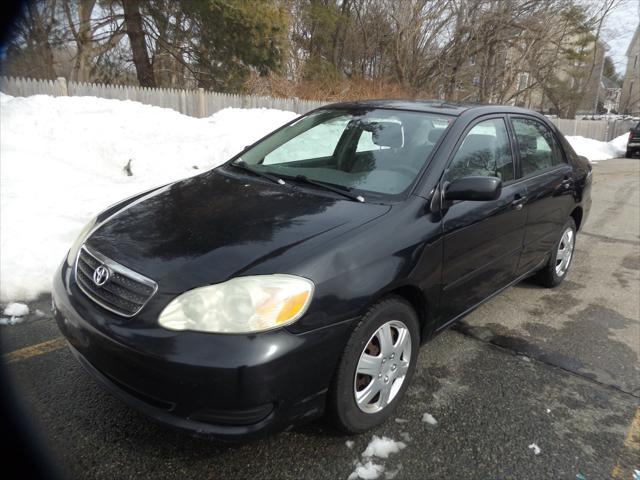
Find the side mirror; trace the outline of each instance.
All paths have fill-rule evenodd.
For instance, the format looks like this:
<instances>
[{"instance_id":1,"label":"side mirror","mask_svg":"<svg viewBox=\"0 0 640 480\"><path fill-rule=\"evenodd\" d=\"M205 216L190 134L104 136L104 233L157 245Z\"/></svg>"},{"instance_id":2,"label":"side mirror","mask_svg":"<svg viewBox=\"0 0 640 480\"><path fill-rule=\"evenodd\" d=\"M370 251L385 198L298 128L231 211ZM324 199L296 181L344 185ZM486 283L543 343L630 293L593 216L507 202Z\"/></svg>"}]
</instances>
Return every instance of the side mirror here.
<instances>
[{"instance_id":1,"label":"side mirror","mask_svg":"<svg viewBox=\"0 0 640 480\"><path fill-rule=\"evenodd\" d=\"M501 195L502 185L502 180L496 177L476 176L467 176L455 180L446 186L444 196L446 200L488 201L497 199Z\"/></svg>"}]
</instances>

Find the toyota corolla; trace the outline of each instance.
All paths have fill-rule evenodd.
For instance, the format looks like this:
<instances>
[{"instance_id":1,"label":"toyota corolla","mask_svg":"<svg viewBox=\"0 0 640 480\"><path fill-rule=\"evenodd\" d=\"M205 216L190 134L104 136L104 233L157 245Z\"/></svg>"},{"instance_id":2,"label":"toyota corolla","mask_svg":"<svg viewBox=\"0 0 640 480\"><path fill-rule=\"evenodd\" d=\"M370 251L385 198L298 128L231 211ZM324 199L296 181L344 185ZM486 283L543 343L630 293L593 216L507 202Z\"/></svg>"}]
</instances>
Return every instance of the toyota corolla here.
<instances>
[{"instance_id":1,"label":"toyota corolla","mask_svg":"<svg viewBox=\"0 0 640 480\"><path fill-rule=\"evenodd\" d=\"M460 105L433 101L371 101L327 106L298 118L250 146L223 165L196 176L154 189L111 206L88 223L54 276L53 298L55 318L75 357L101 384L133 407L168 425L230 441L281 430L326 414L346 433L362 432L387 420L409 387L420 346L497 293L531 275L548 288L558 285L568 275L578 233L590 209L591 166L577 155L553 124L535 112L513 107Z\"/></svg>"}]
</instances>

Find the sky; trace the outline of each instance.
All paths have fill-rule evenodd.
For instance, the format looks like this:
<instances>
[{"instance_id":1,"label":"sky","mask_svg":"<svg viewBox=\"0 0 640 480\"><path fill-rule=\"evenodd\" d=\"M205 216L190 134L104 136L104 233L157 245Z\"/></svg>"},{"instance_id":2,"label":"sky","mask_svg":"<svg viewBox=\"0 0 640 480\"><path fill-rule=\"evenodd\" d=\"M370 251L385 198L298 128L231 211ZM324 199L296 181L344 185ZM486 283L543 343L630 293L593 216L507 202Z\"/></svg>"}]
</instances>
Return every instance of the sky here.
<instances>
[{"instance_id":1,"label":"sky","mask_svg":"<svg viewBox=\"0 0 640 480\"><path fill-rule=\"evenodd\" d=\"M640 4L640 0L626 0L614 10L606 21L604 26L603 37L604 41L609 45L610 49L607 53L611 56L617 71L620 76L624 76L626 65L626 58L625 54L639 21Z\"/></svg>"}]
</instances>

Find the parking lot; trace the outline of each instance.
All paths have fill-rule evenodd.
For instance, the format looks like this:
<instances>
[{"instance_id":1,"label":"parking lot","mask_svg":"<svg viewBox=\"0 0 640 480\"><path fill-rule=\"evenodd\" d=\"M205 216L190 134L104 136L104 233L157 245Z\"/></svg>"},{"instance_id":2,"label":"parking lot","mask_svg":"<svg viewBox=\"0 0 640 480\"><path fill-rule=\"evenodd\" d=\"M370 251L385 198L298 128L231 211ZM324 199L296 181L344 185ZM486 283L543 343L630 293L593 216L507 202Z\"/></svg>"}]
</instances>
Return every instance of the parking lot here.
<instances>
[{"instance_id":1,"label":"parking lot","mask_svg":"<svg viewBox=\"0 0 640 480\"><path fill-rule=\"evenodd\" d=\"M578 235L576 255L567 281L557 289L548 291L527 280L501 294L422 348L413 384L394 418L372 432L349 438L355 443L348 448L346 438L319 421L255 442L233 446L191 437L156 425L105 392L82 370L63 343L49 313L49 297L29 304L31 311L43 310L44 318L31 314L23 324L1 327L2 352L18 397L62 472L73 478L347 479L374 434L404 441L407 447L385 459L374 460L386 469L378 478L415 479L570 479L633 479L633 469L640 466L640 159L615 159L594 165L593 205L590 217ZM424 412L434 416L438 425L421 422ZM532 443L541 449L536 455Z\"/></svg>"}]
</instances>

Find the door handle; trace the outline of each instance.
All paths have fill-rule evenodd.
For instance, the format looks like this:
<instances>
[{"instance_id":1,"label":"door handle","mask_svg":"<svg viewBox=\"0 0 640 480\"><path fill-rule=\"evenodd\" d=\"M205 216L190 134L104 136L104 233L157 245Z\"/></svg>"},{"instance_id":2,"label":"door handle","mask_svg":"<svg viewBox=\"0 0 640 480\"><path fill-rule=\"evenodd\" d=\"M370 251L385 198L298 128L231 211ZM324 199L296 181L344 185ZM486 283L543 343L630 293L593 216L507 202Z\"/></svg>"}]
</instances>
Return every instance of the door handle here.
<instances>
[{"instance_id":1,"label":"door handle","mask_svg":"<svg viewBox=\"0 0 640 480\"><path fill-rule=\"evenodd\" d=\"M511 206L516 210L522 210L526 201L527 197L516 194L513 201L511 202Z\"/></svg>"}]
</instances>

